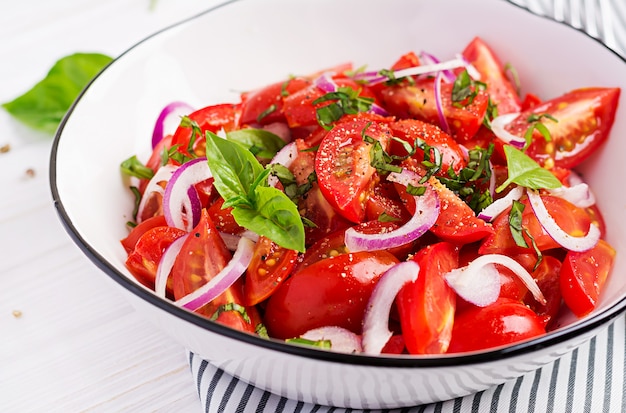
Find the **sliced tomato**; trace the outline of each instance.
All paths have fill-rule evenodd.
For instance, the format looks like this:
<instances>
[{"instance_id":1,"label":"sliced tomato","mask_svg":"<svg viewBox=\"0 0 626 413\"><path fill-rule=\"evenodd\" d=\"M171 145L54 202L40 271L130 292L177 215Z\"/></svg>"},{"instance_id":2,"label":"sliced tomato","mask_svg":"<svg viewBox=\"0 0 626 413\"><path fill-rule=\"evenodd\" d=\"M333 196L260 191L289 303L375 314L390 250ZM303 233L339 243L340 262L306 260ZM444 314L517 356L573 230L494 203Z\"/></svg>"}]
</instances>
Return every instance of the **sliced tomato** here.
<instances>
[{"instance_id":1,"label":"sliced tomato","mask_svg":"<svg viewBox=\"0 0 626 413\"><path fill-rule=\"evenodd\" d=\"M253 91L243 93L241 97L242 101L241 112L241 125L258 124L263 125L286 120L283 111L283 102L284 98L310 85L311 81L302 77L294 77L289 79L269 85Z\"/></svg>"},{"instance_id":2,"label":"sliced tomato","mask_svg":"<svg viewBox=\"0 0 626 413\"><path fill-rule=\"evenodd\" d=\"M514 84L507 78L504 68L499 58L489 45L481 37L475 37L465 48L462 54L474 67L480 73L481 77L480 81L487 84L487 91L493 103L497 105L498 114L502 114L519 112L521 107L521 101Z\"/></svg>"},{"instance_id":3,"label":"sliced tomato","mask_svg":"<svg viewBox=\"0 0 626 413\"><path fill-rule=\"evenodd\" d=\"M507 130L517 136L524 136L533 122L529 122L529 117L548 114L557 121L543 117L539 120L548 130L550 134L549 142L536 128L533 133L533 140L526 153L534 159L541 165L549 169L555 166L571 169L577 166L599 147L608 137L615 115L620 94L620 88L601 88L597 87L574 90L556 98L549 100L522 113L512 122L506 126Z\"/></svg>"},{"instance_id":4,"label":"sliced tomato","mask_svg":"<svg viewBox=\"0 0 626 413\"><path fill-rule=\"evenodd\" d=\"M317 85L312 84L284 98L284 114L288 125L292 128L306 126L317 126L318 124L316 109L329 104L331 102L325 102L314 105L314 101L326 94ZM350 78L340 76L332 78L338 87L348 87L356 91L360 91L359 96L370 98L375 98L375 95L365 86L358 84Z\"/></svg>"},{"instance_id":5,"label":"sliced tomato","mask_svg":"<svg viewBox=\"0 0 626 413\"><path fill-rule=\"evenodd\" d=\"M448 170L451 169L457 173L467 165L463 150L459 144L448 134L435 125L414 119L405 119L391 123L390 127L395 137L404 141L413 147L418 139L424 141L427 145L437 149L441 155L441 161L442 167L438 174L448 176ZM390 145L390 153L394 155L403 156L407 155L406 151L403 146L397 141L393 140ZM421 163L424 159L425 154L423 150L418 148L412 157Z\"/></svg>"},{"instance_id":6,"label":"sliced tomato","mask_svg":"<svg viewBox=\"0 0 626 413\"><path fill-rule=\"evenodd\" d=\"M186 234L185 230L166 226L159 226L146 230L136 243L133 250L128 256L125 264L133 276L143 285L154 290L155 286L155 279L159 263L164 252L175 240ZM171 293L171 284L169 289Z\"/></svg>"},{"instance_id":7,"label":"sliced tomato","mask_svg":"<svg viewBox=\"0 0 626 413\"><path fill-rule=\"evenodd\" d=\"M544 305L536 301L531 293L527 292L523 300L540 318L543 324L547 329L552 326L561 307L562 301L562 297L560 287L560 273L562 265L560 260L550 255L545 255L535 270L534 266L538 258L531 254L525 254L514 258L519 262L531 273L539 288L546 299L547 303Z\"/></svg>"},{"instance_id":8,"label":"sliced tomato","mask_svg":"<svg viewBox=\"0 0 626 413\"><path fill-rule=\"evenodd\" d=\"M163 137L153 149L152 153L149 159L146 163L146 166L151 169L152 169L155 174L162 165L162 154L165 148L171 147L173 135L167 135ZM145 188L149 181L148 179L140 179L138 186L139 191L143 194L145 190Z\"/></svg>"},{"instance_id":9,"label":"sliced tomato","mask_svg":"<svg viewBox=\"0 0 626 413\"><path fill-rule=\"evenodd\" d=\"M239 125L241 109L240 104L220 104L205 107L191 113L188 118L197 123L202 132L209 131L216 133L222 129L228 132L237 129ZM187 156L190 156L189 149L192 136L192 127L188 126L179 126L172 137L171 146L178 145L178 151ZM193 144L191 150L195 156L205 156L205 143L204 136L196 136Z\"/></svg>"},{"instance_id":10,"label":"sliced tomato","mask_svg":"<svg viewBox=\"0 0 626 413\"><path fill-rule=\"evenodd\" d=\"M357 334L361 333L363 318L368 301L377 282L382 274L399 261L387 251L345 253L336 257L326 259L310 265L294 274L279 287L269 299L265 310L264 321L270 336L281 339L298 337L310 329L331 325L345 328Z\"/></svg>"},{"instance_id":11,"label":"sliced tomato","mask_svg":"<svg viewBox=\"0 0 626 413\"><path fill-rule=\"evenodd\" d=\"M401 224L409 220L411 215L405 207L397 192L393 183L386 181L375 184L370 192L365 206L366 218L369 221L376 221L385 217Z\"/></svg>"},{"instance_id":12,"label":"sliced tomato","mask_svg":"<svg viewBox=\"0 0 626 413\"><path fill-rule=\"evenodd\" d=\"M200 221L184 242L172 269L173 290L175 299L179 299L192 292L208 282L224 268L231 259L231 255L219 234L213 222L205 209L203 209ZM195 312L211 318L221 306L227 304L237 304L243 306L242 287L241 279L230 287L212 301L199 309Z\"/></svg>"},{"instance_id":13,"label":"sliced tomato","mask_svg":"<svg viewBox=\"0 0 626 413\"><path fill-rule=\"evenodd\" d=\"M532 93L527 93L522 102L521 109L521 111L526 111L534 108L542 103L542 99L540 98L536 95Z\"/></svg>"},{"instance_id":14,"label":"sliced tomato","mask_svg":"<svg viewBox=\"0 0 626 413\"><path fill-rule=\"evenodd\" d=\"M150 218L142 222L133 228L127 237L120 241L123 247L124 247L127 253L132 252L136 245L138 241L145 232L155 227L163 226L167 226L167 224L164 215L159 215Z\"/></svg>"},{"instance_id":15,"label":"sliced tomato","mask_svg":"<svg viewBox=\"0 0 626 413\"><path fill-rule=\"evenodd\" d=\"M232 214L232 207L227 208L223 208L224 199L220 197L211 204L207 211L207 212L218 231L230 234L239 234L245 230L245 229L236 222Z\"/></svg>"},{"instance_id":16,"label":"sliced tomato","mask_svg":"<svg viewBox=\"0 0 626 413\"><path fill-rule=\"evenodd\" d=\"M431 227L430 232L442 240L453 243L457 245L462 245L475 242L493 234L494 230L491 224L477 217L473 210L453 192L433 177L428 181L438 195L440 204L440 212L434 225ZM415 210L414 198L405 192L407 191L400 185L396 185L401 196L408 210L413 214ZM410 167L411 163L405 163L404 165Z\"/></svg>"},{"instance_id":17,"label":"sliced tomato","mask_svg":"<svg viewBox=\"0 0 626 413\"><path fill-rule=\"evenodd\" d=\"M440 126L439 117L435 96L435 82L433 78L418 80L416 84L402 84L385 87L379 91L380 97L386 109L393 115L402 119L411 118L417 119ZM482 90L476 91L476 97L470 102L452 102L452 95L453 83L442 83L441 88L441 95L442 109L452 136L459 142L464 142L472 138L477 132L482 124L488 106L489 96Z\"/></svg>"},{"instance_id":18,"label":"sliced tomato","mask_svg":"<svg viewBox=\"0 0 626 413\"><path fill-rule=\"evenodd\" d=\"M320 190L329 203L344 217L352 222L358 223L363 221L365 217L365 207L368 193L371 188L372 178L376 171L370 164L370 149L371 145L363 140L364 134L380 142L384 150L388 147L391 136L391 132L386 124L372 122L365 119L355 119L348 122L339 122L324 138L320 144L315 160L315 169Z\"/></svg>"},{"instance_id":19,"label":"sliced tomato","mask_svg":"<svg viewBox=\"0 0 626 413\"><path fill-rule=\"evenodd\" d=\"M456 293L448 285L444 278L445 274L458 267L459 253L457 247L449 243L443 242L422 248L412 259L419 264L420 268L417 280L404 286L400 291L396 299L402 330L402 334L408 351L412 354L438 354L446 352L450 341L454 319Z\"/></svg>"},{"instance_id":20,"label":"sliced tomato","mask_svg":"<svg viewBox=\"0 0 626 413\"><path fill-rule=\"evenodd\" d=\"M501 213L493 222L494 233L485 239L478 251L482 254L488 254L492 253L510 255L527 253L534 254L533 242L540 251L544 251L561 247L543 228L537 219L526 197L519 201L525 206L522 215L522 228L525 229L523 236L528 247L522 247L517 245L511 233L509 222L510 208ZM562 198L550 195L541 194L541 197L549 213L563 230L572 236L582 236L586 234L591 224L591 218L584 209L579 208Z\"/></svg>"},{"instance_id":21,"label":"sliced tomato","mask_svg":"<svg viewBox=\"0 0 626 413\"><path fill-rule=\"evenodd\" d=\"M253 306L267 299L288 277L295 266L298 255L297 251L288 249L280 246L268 238L261 236L256 244L253 256L245 274L244 291L244 301L247 306Z\"/></svg>"},{"instance_id":22,"label":"sliced tomato","mask_svg":"<svg viewBox=\"0 0 626 413\"><path fill-rule=\"evenodd\" d=\"M588 251L580 252L568 251L560 273L561 292L566 305L576 316L581 317L589 313L596 307L599 297L613 264L616 253L612 246L604 240L600 240L597 245Z\"/></svg>"},{"instance_id":23,"label":"sliced tomato","mask_svg":"<svg viewBox=\"0 0 626 413\"><path fill-rule=\"evenodd\" d=\"M466 352L487 349L494 347L510 344L546 334L542 321L534 312L521 302L505 298L500 298L494 303L485 307L475 307L459 314L455 319L448 353Z\"/></svg>"},{"instance_id":24,"label":"sliced tomato","mask_svg":"<svg viewBox=\"0 0 626 413\"><path fill-rule=\"evenodd\" d=\"M419 57L412 51L408 51L410 52L404 54L392 65L390 69L394 71L399 70L420 66L421 63Z\"/></svg>"}]
</instances>

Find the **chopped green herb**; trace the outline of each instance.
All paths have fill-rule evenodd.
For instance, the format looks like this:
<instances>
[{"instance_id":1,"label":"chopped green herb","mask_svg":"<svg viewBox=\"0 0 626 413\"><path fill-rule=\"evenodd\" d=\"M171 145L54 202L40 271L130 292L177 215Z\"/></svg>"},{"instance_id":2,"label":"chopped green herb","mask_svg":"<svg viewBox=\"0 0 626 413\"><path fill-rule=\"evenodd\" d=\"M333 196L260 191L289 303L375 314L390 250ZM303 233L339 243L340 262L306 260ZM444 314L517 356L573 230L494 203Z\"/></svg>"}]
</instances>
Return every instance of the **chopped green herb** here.
<instances>
[{"instance_id":1,"label":"chopped green herb","mask_svg":"<svg viewBox=\"0 0 626 413\"><path fill-rule=\"evenodd\" d=\"M466 69L457 76L453 85L452 94L452 101L454 106L459 107L467 106L473 102L480 89L485 89L486 85L485 83L473 80L469 75Z\"/></svg>"},{"instance_id":2,"label":"chopped green herb","mask_svg":"<svg viewBox=\"0 0 626 413\"><path fill-rule=\"evenodd\" d=\"M528 245L523 235L522 220L523 212L525 208L524 204L514 199L511 208L509 215L509 226L511 234L516 244L521 247L527 248Z\"/></svg>"},{"instance_id":3,"label":"chopped green herb","mask_svg":"<svg viewBox=\"0 0 626 413\"><path fill-rule=\"evenodd\" d=\"M316 109L316 114L318 122L322 127L328 130L332 129L332 124L338 120L346 114L355 114L368 111L371 107L375 99L359 96L361 90L356 90L349 87L339 87L337 91L328 93L313 101L313 105L317 105L326 102L332 102L329 104Z\"/></svg>"},{"instance_id":4,"label":"chopped green herb","mask_svg":"<svg viewBox=\"0 0 626 413\"><path fill-rule=\"evenodd\" d=\"M532 158L510 145L505 145L504 149L507 161L508 169L508 179L497 188L495 192L502 192L508 185L512 183L532 189L554 189L562 186L562 183L549 171L538 165Z\"/></svg>"},{"instance_id":5,"label":"chopped green herb","mask_svg":"<svg viewBox=\"0 0 626 413\"><path fill-rule=\"evenodd\" d=\"M257 116L257 122L261 122L261 120L277 110L277 106L274 104L272 104L266 109Z\"/></svg>"},{"instance_id":6,"label":"chopped green herb","mask_svg":"<svg viewBox=\"0 0 626 413\"><path fill-rule=\"evenodd\" d=\"M424 194L426 190L426 186L416 186L409 184L406 187L406 192L411 195L416 196L420 196Z\"/></svg>"},{"instance_id":7,"label":"chopped green herb","mask_svg":"<svg viewBox=\"0 0 626 413\"><path fill-rule=\"evenodd\" d=\"M524 151L529 147L532 142L533 138L533 134L535 130L539 131L542 136L546 142L551 142L551 135L549 129L540 121L545 118L549 119L555 122L559 121L551 115L546 113L543 114L531 114L526 120L531 124L524 134L525 144L523 148Z\"/></svg>"},{"instance_id":8,"label":"chopped green herb","mask_svg":"<svg viewBox=\"0 0 626 413\"><path fill-rule=\"evenodd\" d=\"M142 179L151 179L154 175L153 170L147 167L134 155L121 163L120 167L123 173L129 176L136 177Z\"/></svg>"},{"instance_id":9,"label":"chopped green herb","mask_svg":"<svg viewBox=\"0 0 626 413\"><path fill-rule=\"evenodd\" d=\"M288 339L284 340L288 343L297 344L299 344L316 347L323 349L331 349L332 345L330 340L310 340L303 338L291 338L293 339Z\"/></svg>"},{"instance_id":10,"label":"chopped green herb","mask_svg":"<svg viewBox=\"0 0 626 413\"><path fill-rule=\"evenodd\" d=\"M513 83L515 87L517 95L521 97L521 84L517 70L515 69L511 63L506 63L503 68L505 72Z\"/></svg>"},{"instance_id":11,"label":"chopped green herb","mask_svg":"<svg viewBox=\"0 0 626 413\"><path fill-rule=\"evenodd\" d=\"M219 315L225 312L232 311L238 312L246 323L251 323L251 320L248 315L246 309L242 306L236 303L230 303L221 305L213 314L210 318L211 321L214 321L218 319Z\"/></svg>"}]
</instances>

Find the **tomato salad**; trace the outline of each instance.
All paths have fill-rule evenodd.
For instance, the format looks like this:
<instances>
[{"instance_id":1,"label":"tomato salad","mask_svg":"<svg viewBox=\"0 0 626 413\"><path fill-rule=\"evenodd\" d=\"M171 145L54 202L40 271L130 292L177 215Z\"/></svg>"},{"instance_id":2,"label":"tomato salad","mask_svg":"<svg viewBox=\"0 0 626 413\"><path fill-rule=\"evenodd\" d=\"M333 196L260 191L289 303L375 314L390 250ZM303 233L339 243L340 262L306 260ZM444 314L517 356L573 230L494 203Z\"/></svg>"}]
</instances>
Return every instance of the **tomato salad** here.
<instances>
[{"instance_id":1,"label":"tomato salad","mask_svg":"<svg viewBox=\"0 0 626 413\"><path fill-rule=\"evenodd\" d=\"M139 282L182 307L225 325L265 337L340 351L373 354L433 354L471 351L500 346L538 336L558 327L559 314L569 311L581 318L595 308L617 252L605 240L605 226L591 189L574 169L607 140L621 94L619 88L585 87L543 100L533 93L521 94L514 68L503 65L492 48L477 36L452 60L440 60L428 53L406 52L389 69L370 71L345 64L305 76L294 76L241 95L241 102L213 105L195 110L179 101L165 107L155 126L152 156L142 164L135 155L121 164L138 202L128 236L120 241L128 254L126 266ZM166 120L174 118L177 125L172 133L163 133Z\"/></svg>"}]
</instances>

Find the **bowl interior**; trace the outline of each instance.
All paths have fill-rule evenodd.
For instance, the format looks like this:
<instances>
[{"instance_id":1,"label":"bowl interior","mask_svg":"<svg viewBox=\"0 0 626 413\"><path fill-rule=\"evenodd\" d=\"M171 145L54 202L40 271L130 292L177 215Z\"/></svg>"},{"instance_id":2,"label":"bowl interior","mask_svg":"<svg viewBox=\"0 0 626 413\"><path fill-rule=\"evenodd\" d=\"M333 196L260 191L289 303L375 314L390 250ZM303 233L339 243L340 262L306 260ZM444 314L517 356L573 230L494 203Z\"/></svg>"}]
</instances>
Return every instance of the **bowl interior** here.
<instances>
[{"instance_id":1,"label":"bowl interior","mask_svg":"<svg viewBox=\"0 0 626 413\"><path fill-rule=\"evenodd\" d=\"M119 241L126 236L125 222L130 219L134 201L119 171L120 162L134 154L145 160L149 154L152 128L160 110L171 101L182 100L196 107L225 102L238 102L240 92L281 80L292 74L306 74L346 62L375 69L389 67L402 53L425 50L443 59L454 58L475 35L484 38L505 62L510 62L519 72L523 89L547 99L579 87L596 86L626 87L626 66L622 59L583 33L532 14L508 3L497 0L438 0L397 0L392 4L382 0L312 0L296 2L288 0L238 0L158 33L135 46L113 62L86 90L75 104L58 133L52 157L52 187L62 218L77 241L113 277L128 278L141 289L124 266L126 255ZM599 306L591 317L622 306L626 290L625 263L626 243L625 197L619 189L619 166L626 151L626 141L620 138L626 131L626 94L622 93L619 110L610 142L579 170L593 188L608 226L608 240L618 251L615 267ZM576 325L579 321L567 316L563 324Z\"/></svg>"}]
</instances>

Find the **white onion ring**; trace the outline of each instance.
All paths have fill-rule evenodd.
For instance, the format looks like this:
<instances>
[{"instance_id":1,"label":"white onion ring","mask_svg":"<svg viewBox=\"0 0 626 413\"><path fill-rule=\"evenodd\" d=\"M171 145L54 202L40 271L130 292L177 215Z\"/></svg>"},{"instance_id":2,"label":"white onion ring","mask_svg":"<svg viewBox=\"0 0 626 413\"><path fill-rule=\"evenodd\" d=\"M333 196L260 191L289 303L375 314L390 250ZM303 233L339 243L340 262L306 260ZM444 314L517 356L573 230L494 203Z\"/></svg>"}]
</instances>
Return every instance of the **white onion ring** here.
<instances>
[{"instance_id":1,"label":"white onion ring","mask_svg":"<svg viewBox=\"0 0 626 413\"><path fill-rule=\"evenodd\" d=\"M594 247L600 239L601 234L599 229L595 224L590 224L587 234L581 237L572 236L563 230L549 213L539 194L531 190L527 190L527 195L534 212L543 229L549 234L552 239L564 248L573 251L581 252L586 251Z\"/></svg>"},{"instance_id":2,"label":"white onion ring","mask_svg":"<svg viewBox=\"0 0 626 413\"><path fill-rule=\"evenodd\" d=\"M523 148L526 142L524 138L514 135L507 130L506 131L506 126L516 119L520 114L518 113L509 113L498 116L491 121L492 130L497 137L504 142L510 144L516 148L519 149Z\"/></svg>"},{"instance_id":3,"label":"white onion ring","mask_svg":"<svg viewBox=\"0 0 626 413\"><path fill-rule=\"evenodd\" d=\"M351 353L361 353L363 350L360 337L354 333L344 328L336 326L325 326L310 330L301 335L300 337L312 341L329 340L331 343L331 350L336 352Z\"/></svg>"},{"instance_id":4,"label":"white onion ring","mask_svg":"<svg viewBox=\"0 0 626 413\"><path fill-rule=\"evenodd\" d=\"M466 266L461 268L454 269L443 276L447 283L457 294L465 300L479 307L483 307L493 303L498 299L501 288L501 282L499 273L496 267L490 262L484 263L476 259Z\"/></svg>"},{"instance_id":5,"label":"white onion ring","mask_svg":"<svg viewBox=\"0 0 626 413\"><path fill-rule=\"evenodd\" d=\"M395 265L386 271L381 277L375 287L369 300L364 317L362 339L364 353L373 355L380 354L382 350L393 334L388 327L388 323L390 311L392 304L400 290L408 283L416 281L421 267L414 261L406 261Z\"/></svg>"},{"instance_id":6,"label":"white onion ring","mask_svg":"<svg viewBox=\"0 0 626 413\"><path fill-rule=\"evenodd\" d=\"M586 183L581 182L569 187L564 186L554 189L548 189L548 192L552 195L559 197L566 200L579 208L586 208L595 204L596 200L594 194Z\"/></svg>"},{"instance_id":7,"label":"white onion ring","mask_svg":"<svg viewBox=\"0 0 626 413\"><path fill-rule=\"evenodd\" d=\"M182 247L184 242L187 238L189 234L186 234L175 240L167 247L162 256L158 265L155 280L155 293L161 297L166 297L167 281L176 259Z\"/></svg>"},{"instance_id":8,"label":"white onion ring","mask_svg":"<svg viewBox=\"0 0 626 413\"><path fill-rule=\"evenodd\" d=\"M180 306L189 310L194 311L205 305L217 297L233 284L246 270L251 260L254 251L255 243L246 237L241 237L239 241L237 249L229 262L218 274L205 284L196 290L179 299L175 303Z\"/></svg>"},{"instance_id":9,"label":"white onion ring","mask_svg":"<svg viewBox=\"0 0 626 413\"><path fill-rule=\"evenodd\" d=\"M344 240L347 249L351 252L381 250L387 249L410 243L424 234L435 224L440 210L440 203L439 198L434 190L430 185L425 185L426 191L422 196L414 196L416 209L411 219L397 229L381 234L366 234L358 232L352 227L346 230ZM415 172L404 169L401 173L391 172L387 179L405 185L411 184L418 185L419 177Z\"/></svg>"},{"instance_id":10,"label":"white onion ring","mask_svg":"<svg viewBox=\"0 0 626 413\"><path fill-rule=\"evenodd\" d=\"M519 200L524 192L524 187L516 186L503 197L495 201L491 204L483 209L478 215L477 217L490 222L504 211L511 205L514 200Z\"/></svg>"},{"instance_id":11,"label":"white onion ring","mask_svg":"<svg viewBox=\"0 0 626 413\"><path fill-rule=\"evenodd\" d=\"M187 162L179 167L174 173L166 186L163 197L163 209L164 215L169 226L185 230L189 232L199 223L201 208L200 201L194 185L212 177L211 172L209 168L205 157L200 157ZM187 222L183 221L186 214Z\"/></svg>"},{"instance_id":12,"label":"white onion ring","mask_svg":"<svg viewBox=\"0 0 626 413\"><path fill-rule=\"evenodd\" d=\"M164 181L168 182L171 178L177 167L173 165L164 165L158 169L148 183L138 206L136 221L139 225L142 221L143 212L149 199L151 193L157 193L163 195L165 189L158 183Z\"/></svg>"},{"instance_id":13,"label":"white onion ring","mask_svg":"<svg viewBox=\"0 0 626 413\"><path fill-rule=\"evenodd\" d=\"M169 130L171 125L174 125L173 131L180 123L180 117L183 115L187 115L195 110L190 105L184 102L172 102L163 108L158 117L153 130L152 141L152 148L154 149L163 138L166 130ZM178 120L175 124L171 122Z\"/></svg>"},{"instance_id":14,"label":"white onion ring","mask_svg":"<svg viewBox=\"0 0 626 413\"><path fill-rule=\"evenodd\" d=\"M444 112L443 107L443 103L441 93L441 84L443 77L442 72L438 72L435 78L434 91L434 95L439 121L440 127L445 133L450 134L450 129L446 118Z\"/></svg>"}]
</instances>

